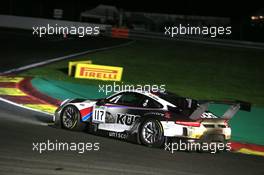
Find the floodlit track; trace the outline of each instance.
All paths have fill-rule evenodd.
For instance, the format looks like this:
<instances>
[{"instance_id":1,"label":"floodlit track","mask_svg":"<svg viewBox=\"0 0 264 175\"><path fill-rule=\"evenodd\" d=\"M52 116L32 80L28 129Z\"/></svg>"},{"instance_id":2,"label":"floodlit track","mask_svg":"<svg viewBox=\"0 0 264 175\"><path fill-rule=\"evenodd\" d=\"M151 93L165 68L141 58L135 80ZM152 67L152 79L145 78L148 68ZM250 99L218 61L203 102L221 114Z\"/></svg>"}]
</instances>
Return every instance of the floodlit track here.
<instances>
[{"instance_id":1,"label":"floodlit track","mask_svg":"<svg viewBox=\"0 0 264 175\"><path fill-rule=\"evenodd\" d=\"M245 174L260 175L264 174L263 164L264 162L264 157L251 156L242 154L228 153L211 154L207 153L195 153L177 152L173 154L163 150L150 148L135 144L101 136L97 136L82 132L73 132L55 128L47 124L51 122L51 117L47 115L21 108L1 101L0 104L0 134L1 138L0 145L0 174L61 174L65 175L70 174L151 174L197 175L211 174L218 175L232 174ZM55 41L28 39L24 35L20 40L15 32L12 36L8 34L0 36L2 42L15 41L11 44L9 43L2 48L1 71L41 61L45 58L52 58L68 54L75 51L76 45L78 43L77 48L87 49L87 41L68 41L62 42ZM101 148L97 151L86 151L82 154L75 151L48 151L41 153L33 149L33 143L49 141L56 142L93 143L99 143ZM36 45L36 42L44 45ZM26 41L27 45L23 45Z\"/></svg>"}]
</instances>

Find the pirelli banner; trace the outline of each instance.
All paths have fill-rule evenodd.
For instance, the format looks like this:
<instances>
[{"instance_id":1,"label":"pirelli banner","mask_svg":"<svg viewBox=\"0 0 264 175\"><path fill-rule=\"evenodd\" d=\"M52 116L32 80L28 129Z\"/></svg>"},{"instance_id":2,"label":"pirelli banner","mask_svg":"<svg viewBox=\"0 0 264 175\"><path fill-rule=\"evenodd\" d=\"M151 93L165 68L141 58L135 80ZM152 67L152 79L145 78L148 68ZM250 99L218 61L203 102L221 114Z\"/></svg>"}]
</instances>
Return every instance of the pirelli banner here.
<instances>
[{"instance_id":1,"label":"pirelli banner","mask_svg":"<svg viewBox=\"0 0 264 175\"><path fill-rule=\"evenodd\" d=\"M110 66L91 64L82 64L82 63L76 65L75 78L79 78L94 79L100 80L117 81L121 81L123 70L123 68L121 67Z\"/></svg>"},{"instance_id":2,"label":"pirelli banner","mask_svg":"<svg viewBox=\"0 0 264 175\"><path fill-rule=\"evenodd\" d=\"M81 64L79 63L86 64L92 64L92 61L90 60L86 60L88 61L70 61L68 65L68 75L71 76L75 75L76 69L77 64Z\"/></svg>"}]
</instances>

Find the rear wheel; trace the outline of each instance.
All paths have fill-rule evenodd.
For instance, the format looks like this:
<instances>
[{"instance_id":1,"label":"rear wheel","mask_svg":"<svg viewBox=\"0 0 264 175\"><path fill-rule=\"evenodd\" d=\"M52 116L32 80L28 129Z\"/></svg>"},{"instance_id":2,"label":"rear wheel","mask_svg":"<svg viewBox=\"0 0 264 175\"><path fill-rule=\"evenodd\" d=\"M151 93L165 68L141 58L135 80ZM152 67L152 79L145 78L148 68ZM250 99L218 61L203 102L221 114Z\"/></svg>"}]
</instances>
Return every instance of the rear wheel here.
<instances>
[{"instance_id":1,"label":"rear wheel","mask_svg":"<svg viewBox=\"0 0 264 175\"><path fill-rule=\"evenodd\" d=\"M142 143L143 144L150 147L161 147L164 143L164 138L163 129L161 124L158 120L152 119L146 119L141 125L139 131L139 136Z\"/></svg>"},{"instance_id":2,"label":"rear wheel","mask_svg":"<svg viewBox=\"0 0 264 175\"><path fill-rule=\"evenodd\" d=\"M80 117L80 113L78 109L74 106L73 105L69 105L64 108L62 112L61 119L62 127L66 129L73 130L84 130L86 126L86 124L82 122L81 123Z\"/></svg>"}]
</instances>

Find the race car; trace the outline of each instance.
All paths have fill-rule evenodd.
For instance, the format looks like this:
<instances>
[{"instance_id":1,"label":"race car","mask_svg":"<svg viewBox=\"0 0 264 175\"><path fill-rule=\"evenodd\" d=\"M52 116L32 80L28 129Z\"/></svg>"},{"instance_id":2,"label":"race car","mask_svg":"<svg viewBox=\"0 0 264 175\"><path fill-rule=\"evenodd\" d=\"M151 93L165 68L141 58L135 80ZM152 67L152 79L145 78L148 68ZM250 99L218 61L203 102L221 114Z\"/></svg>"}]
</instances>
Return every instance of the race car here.
<instances>
[{"instance_id":1,"label":"race car","mask_svg":"<svg viewBox=\"0 0 264 175\"><path fill-rule=\"evenodd\" d=\"M178 96L169 92L127 91L122 91L103 99L90 100L84 99L68 99L62 102L54 114L54 121L56 125L69 130L82 130L86 129L91 132L96 133L103 133L119 139L131 139L136 141L141 144L151 147L161 147L167 139L174 139L186 142L218 142L225 143L229 141L231 137L231 129L228 122L235 114L239 109L250 111L250 104L242 101L204 101ZM213 103L222 103L230 105L229 109L221 116L217 116L208 110L208 106Z\"/></svg>"}]
</instances>

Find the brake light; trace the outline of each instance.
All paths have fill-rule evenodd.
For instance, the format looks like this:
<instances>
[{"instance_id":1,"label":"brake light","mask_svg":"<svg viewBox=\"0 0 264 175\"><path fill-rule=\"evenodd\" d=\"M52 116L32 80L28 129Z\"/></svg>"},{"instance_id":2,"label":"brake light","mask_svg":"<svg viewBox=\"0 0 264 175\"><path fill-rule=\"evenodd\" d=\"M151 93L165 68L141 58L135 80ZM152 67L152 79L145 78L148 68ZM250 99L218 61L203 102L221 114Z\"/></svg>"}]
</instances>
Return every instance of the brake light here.
<instances>
[{"instance_id":1,"label":"brake light","mask_svg":"<svg viewBox=\"0 0 264 175\"><path fill-rule=\"evenodd\" d=\"M179 121L174 122L177 124L188 126L196 127L200 127L200 122L191 122Z\"/></svg>"},{"instance_id":2,"label":"brake light","mask_svg":"<svg viewBox=\"0 0 264 175\"><path fill-rule=\"evenodd\" d=\"M166 112L165 112L164 116L166 119L170 119L172 117L172 113L168 111Z\"/></svg>"},{"instance_id":3,"label":"brake light","mask_svg":"<svg viewBox=\"0 0 264 175\"><path fill-rule=\"evenodd\" d=\"M224 123L225 127L229 127L228 120L225 120Z\"/></svg>"}]
</instances>

